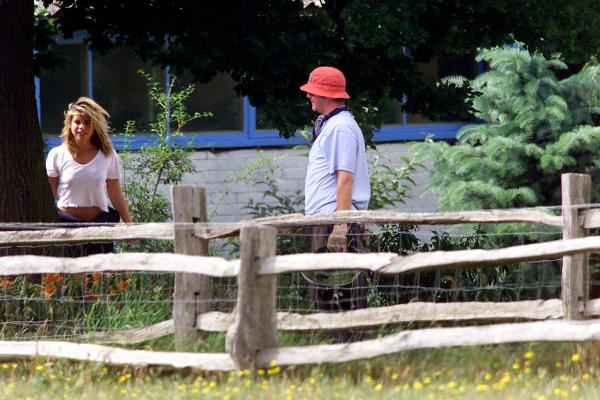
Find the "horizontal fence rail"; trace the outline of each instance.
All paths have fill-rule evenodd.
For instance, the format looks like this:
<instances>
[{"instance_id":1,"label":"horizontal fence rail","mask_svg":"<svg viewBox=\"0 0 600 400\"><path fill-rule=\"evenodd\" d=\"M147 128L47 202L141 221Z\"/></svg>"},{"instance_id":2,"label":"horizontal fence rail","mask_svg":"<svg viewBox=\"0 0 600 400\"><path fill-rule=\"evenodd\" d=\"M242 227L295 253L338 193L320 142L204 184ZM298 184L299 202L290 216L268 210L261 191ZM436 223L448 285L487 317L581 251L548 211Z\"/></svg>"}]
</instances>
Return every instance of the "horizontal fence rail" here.
<instances>
[{"instance_id":1,"label":"horizontal fence rail","mask_svg":"<svg viewBox=\"0 0 600 400\"><path fill-rule=\"evenodd\" d=\"M154 366L165 366L175 368L192 368L210 371L226 371L236 369L231 358L227 353L197 353L169 352L138 350L130 350L94 344L84 344L56 341L0 341L0 359L16 359L20 358L27 359L41 357L57 358L74 360L99 362L111 365L126 365L139 367Z\"/></svg>"},{"instance_id":2,"label":"horizontal fence rail","mask_svg":"<svg viewBox=\"0 0 600 400\"><path fill-rule=\"evenodd\" d=\"M373 358L380 356L393 354L408 350L497 344L541 341L545 342L580 341L600 341L600 321L545 321L534 322L451 328L431 328L405 331L377 339L352 343L279 348L260 351L257 356L257 365L266 366L274 359L278 365L296 365L345 362Z\"/></svg>"},{"instance_id":3,"label":"horizontal fence rail","mask_svg":"<svg viewBox=\"0 0 600 400\"><path fill-rule=\"evenodd\" d=\"M98 332L77 336L77 341L89 341L97 343L128 345L137 344L150 340L170 335L174 333L174 321L171 319L155 324L146 327L120 331L112 331Z\"/></svg>"},{"instance_id":4,"label":"horizontal fence rail","mask_svg":"<svg viewBox=\"0 0 600 400\"><path fill-rule=\"evenodd\" d=\"M145 224L120 224L113 226L103 226L79 228L63 228L59 226L58 228L41 230L35 229L35 225L29 225L29 230L0 231L0 246L5 245L15 246L28 245L57 244L63 244L108 241L138 239L174 240L174 225L171 223L147 223ZM10 230L10 225L6 228Z\"/></svg>"},{"instance_id":5,"label":"horizontal fence rail","mask_svg":"<svg viewBox=\"0 0 600 400\"><path fill-rule=\"evenodd\" d=\"M194 273L216 277L232 277L237 275L239 270L239 260L228 261L218 257L195 256L167 253L122 253L120 254L98 254L85 257L74 258L24 255L20 256L10 256L0 257L0 276L6 276L28 274L53 273L62 273L69 274L120 271L178 272Z\"/></svg>"},{"instance_id":6,"label":"horizontal fence rail","mask_svg":"<svg viewBox=\"0 0 600 400\"><path fill-rule=\"evenodd\" d=\"M195 236L204 239L213 239L238 235L241 227L250 224L266 224L282 230L291 228L340 223L387 224L391 223L408 224L432 224L491 223L532 223L561 227L562 218L539 210L498 210L443 213L409 213L381 210L376 211L345 211L323 216L307 216L296 214L260 218L228 224L193 223L177 223L178 227L193 227ZM57 243L78 243L94 241L107 241L141 239L174 240L174 223L149 223L147 224L121 224L114 226L106 226L79 228L60 228L39 230L35 224L21 224L19 230L0 231L0 245L35 245ZM3 224L2 229L10 229L15 225ZM48 227L46 223L39 227Z\"/></svg>"},{"instance_id":7,"label":"horizontal fence rail","mask_svg":"<svg viewBox=\"0 0 600 400\"><path fill-rule=\"evenodd\" d=\"M476 223L531 223L561 227L563 223L562 217L553 215L546 212L535 210L502 210L426 213L411 213L382 210L369 210L367 211L339 211L329 215L323 215L305 216L301 214L292 214L280 216L260 218L233 224L210 226L196 225L195 234L199 237L208 239L232 236L238 234L240 228L248 223L269 225L279 229L345 223L380 224L419 224L430 225Z\"/></svg>"},{"instance_id":8,"label":"horizontal fence rail","mask_svg":"<svg viewBox=\"0 0 600 400\"><path fill-rule=\"evenodd\" d=\"M579 220L579 224L585 229L595 229L600 228L600 209L596 208L594 209L588 209L580 210Z\"/></svg>"},{"instance_id":9,"label":"horizontal fence rail","mask_svg":"<svg viewBox=\"0 0 600 400\"><path fill-rule=\"evenodd\" d=\"M600 251L600 236L591 236L585 238L552 241L540 243L516 246L495 250L474 250L440 251L400 256L394 253L366 253L362 254L342 253L305 254L276 256L265 258L257 272L260 276L285 273L327 270L368 270L382 274L394 274L455 268L489 267L527 261L540 260L576 254ZM228 261L223 258L164 253L124 253L122 254L100 254L77 258L65 258L42 256L12 256L0 257L0 276L47 273L79 273L121 271L179 272L194 273L215 277L230 277L237 276L239 269L239 260Z\"/></svg>"},{"instance_id":10,"label":"horizontal fence rail","mask_svg":"<svg viewBox=\"0 0 600 400\"><path fill-rule=\"evenodd\" d=\"M419 302L367 309L354 310L336 313L323 313L301 314L285 312L277 312L277 326L279 330L300 332L322 330L333 330L376 327L411 322L468 321L491 321L495 322L521 320L546 320L559 319L563 316L561 300L556 299L545 301L541 300L494 303L487 302L449 303L429 303ZM96 343L128 345L141 343L145 341L174 334L174 323L171 319L146 327L121 331L111 331L99 332L77 336L77 341L90 341ZM208 332L224 332L230 327L234 317L232 313L214 312L198 314L196 328ZM593 299L587 305L586 316L600 316L600 299Z\"/></svg>"},{"instance_id":11,"label":"horizontal fence rail","mask_svg":"<svg viewBox=\"0 0 600 400\"><path fill-rule=\"evenodd\" d=\"M277 312L277 329L287 331L306 331L369 328L412 322L471 321L492 321L496 322L522 320L542 320L561 319L563 315L561 300L554 299L545 301L540 300L507 302L502 303L480 302L431 303L419 302L382 307L355 310L333 313L322 313L302 314L282 312ZM227 331L233 320L233 315L229 313L217 312L210 312L205 314L200 314L197 319L197 328L205 331L220 332ZM600 298L588 302L586 316L600 316Z\"/></svg>"},{"instance_id":12,"label":"horizontal fence rail","mask_svg":"<svg viewBox=\"0 0 600 400\"><path fill-rule=\"evenodd\" d=\"M346 362L393 354L408 350L527 342L538 341L548 342L581 341L600 341L600 321L543 321L468 327L430 328L404 331L381 338L352 343L261 349L257 355L257 367L265 368L275 364L282 366ZM192 353L131 350L92 344L80 344L67 342L45 341L26 342L18 341L0 341L0 358L10 359L44 357L101 362L111 365L150 366L167 366L175 368L192 368L210 371L228 371L238 369L228 353L210 353L198 354Z\"/></svg>"}]
</instances>

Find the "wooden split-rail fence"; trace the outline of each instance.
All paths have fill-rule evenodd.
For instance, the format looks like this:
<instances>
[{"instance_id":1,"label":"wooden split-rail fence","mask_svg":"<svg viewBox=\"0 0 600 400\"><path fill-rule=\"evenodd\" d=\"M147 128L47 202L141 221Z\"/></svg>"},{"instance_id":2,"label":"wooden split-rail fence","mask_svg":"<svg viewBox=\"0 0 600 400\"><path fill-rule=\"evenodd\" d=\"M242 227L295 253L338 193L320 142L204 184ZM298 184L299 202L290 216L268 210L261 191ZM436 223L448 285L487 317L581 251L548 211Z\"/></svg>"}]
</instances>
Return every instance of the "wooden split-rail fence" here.
<instances>
[{"instance_id":1,"label":"wooden split-rail fence","mask_svg":"<svg viewBox=\"0 0 600 400\"><path fill-rule=\"evenodd\" d=\"M91 334L83 338L96 342L130 344L173 333L178 350L202 338L205 331L227 331L226 342L227 353L164 352L132 350L104 345L56 341L0 341L0 358L56 357L128 365L161 365L179 368L188 367L209 370L228 370L265 367L272 364L286 365L340 362L374 357L411 349L533 341L587 341L600 339L600 299L589 300L589 253L600 252L600 236L588 236L589 229L600 228L600 209L590 208L591 179L588 175L566 174L562 176L562 216L539 210L498 210L445 213L407 213L391 211L347 211L325 216L290 215L264 218L232 224L207 224L204 189L198 187L176 186L172 188L174 224L147 224L98 227L0 232L0 246L9 246L72 243L137 239L174 239L176 254L150 254L138 253L104 254L78 258L60 258L26 255L0 257L0 276L47 273L67 274L112 271L158 271L175 273L173 319L147 328L120 332ZM421 302L332 313L300 314L277 312L276 304L277 274L322 270L365 270L387 275L456 268L481 268L563 257L561 299L511 302L425 303ZM343 222L373 224L401 223L412 224L531 223L562 227L562 240L497 249L423 253L402 256L392 253L349 254L345 253L276 255L276 235L278 230ZM351 343L290 347L279 347L276 330L303 331L353 329L403 323L412 321L478 321L478 325L407 330L380 338ZM210 277L238 277L238 299L233 313L210 312L207 307L212 296ZM240 259L230 261L217 257L208 257L208 240L240 234ZM489 325L481 325L482 320L495 321Z\"/></svg>"}]
</instances>

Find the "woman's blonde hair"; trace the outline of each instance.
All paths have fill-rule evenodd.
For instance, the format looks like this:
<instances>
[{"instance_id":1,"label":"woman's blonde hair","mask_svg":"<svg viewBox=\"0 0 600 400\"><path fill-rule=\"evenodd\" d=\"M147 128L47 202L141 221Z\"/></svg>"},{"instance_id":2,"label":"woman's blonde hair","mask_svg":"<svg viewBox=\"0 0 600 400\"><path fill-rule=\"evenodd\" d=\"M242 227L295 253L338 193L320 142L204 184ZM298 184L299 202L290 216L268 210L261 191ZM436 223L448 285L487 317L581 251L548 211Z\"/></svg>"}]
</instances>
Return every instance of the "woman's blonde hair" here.
<instances>
[{"instance_id":1,"label":"woman's blonde hair","mask_svg":"<svg viewBox=\"0 0 600 400\"><path fill-rule=\"evenodd\" d=\"M109 155L114 150L108 135L108 120L109 116L108 112L93 100L87 97L80 97L76 102L69 104L67 111L65 113L64 126L60 136L70 153L77 154L77 147L75 143L73 135L71 133L71 124L73 116L80 114L90 118L93 129L95 134L92 137L92 143L102 151L105 155Z\"/></svg>"}]
</instances>

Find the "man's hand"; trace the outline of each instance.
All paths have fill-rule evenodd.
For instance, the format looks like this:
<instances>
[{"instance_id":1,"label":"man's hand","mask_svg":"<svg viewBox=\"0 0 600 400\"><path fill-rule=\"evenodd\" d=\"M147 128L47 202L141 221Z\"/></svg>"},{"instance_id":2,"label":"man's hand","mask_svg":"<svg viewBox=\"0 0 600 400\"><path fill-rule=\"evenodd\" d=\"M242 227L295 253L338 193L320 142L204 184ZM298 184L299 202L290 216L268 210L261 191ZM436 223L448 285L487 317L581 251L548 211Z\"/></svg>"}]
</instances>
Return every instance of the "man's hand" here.
<instances>
[{"instance_id":1,"label":"man's hand","mask_svg":"<svg viewBox=\"0 0 600 400\"><path fill-rule=\"evenodd\" d=\"M334 226L333 230L328 239L327 243L327 247L328 251L333 252L347 252L347 242L348 224L340 224Z\"/></svg>"}]
</instances>

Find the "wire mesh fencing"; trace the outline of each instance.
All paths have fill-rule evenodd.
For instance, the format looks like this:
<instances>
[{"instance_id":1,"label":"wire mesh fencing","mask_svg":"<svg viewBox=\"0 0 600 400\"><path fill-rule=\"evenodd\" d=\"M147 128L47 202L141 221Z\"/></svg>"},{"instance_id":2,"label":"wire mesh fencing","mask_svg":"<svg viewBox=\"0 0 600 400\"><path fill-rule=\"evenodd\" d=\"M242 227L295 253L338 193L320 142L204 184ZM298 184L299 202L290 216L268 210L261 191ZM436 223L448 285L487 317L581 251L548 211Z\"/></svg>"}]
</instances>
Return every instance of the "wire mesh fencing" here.
<instances>
[{"instance_id":1,"label":"wire mesh fencing","mask_svg":"<svg viewBox=\"0 0 600 400\"><path fill-rule=\"evenodd\" d=\"M174 282L174 273L134 272L120 272L73 274L48 274L0 277L0 338L26 340L83 338L96 333L115 332L149 326L172 318ZM366 271L341 270L332 272L319 271L278 274L277 311L301 314L355 310L418 302L439 303L466 302L499 302L559 299L561 286L561 258L496 267L438 270L398 275L383 275ZM530 225L512 226L508 231L499 225L465 225L452 228L389 224L368 226L368 230L355 233L352 239L363 242L361 252L391 252L406 256L419 252L491 249L561 239L561 230ZM89 242L75 245L16 246L0 248L3 254L33 254L72 257L84 256L98 251L98 246L114 246L110 243ZM280 232L277 237L277 255L312 253L315 234L309 228L290 232ZM209 307L211 311L231 312L236 304L237 287L235 278L212 278L212 296ZM210 240L209 255L231 260L239 257L239 237ZM143 241L133 246L124 243L115 245L113 251L172 252L172 241ZM600 290L600 258L591 255L592 293ZM199 307L199 299L191 298L186 301Z\"/></svg>"},{"instance_id":2,"label":"wire mesh fencing","mask_svg":"<svg viewBox=\"0 0 600 400\"><path fill-rule=\"evenodd\" d=\"M93 273L63 274L56 273L12 276L0 277L0 338L7 339L33 340L52 339L69 339L96 332L106 332L138 328L163 321L172 311L173 274L149 272L97 272ZM72 245L32 246L22 246L2 249L9 254L25 254L48 255L55 257L79 257L97 253L99 249L113 248L113 243L97 242Z\"/></svg>"}]
</instances>

